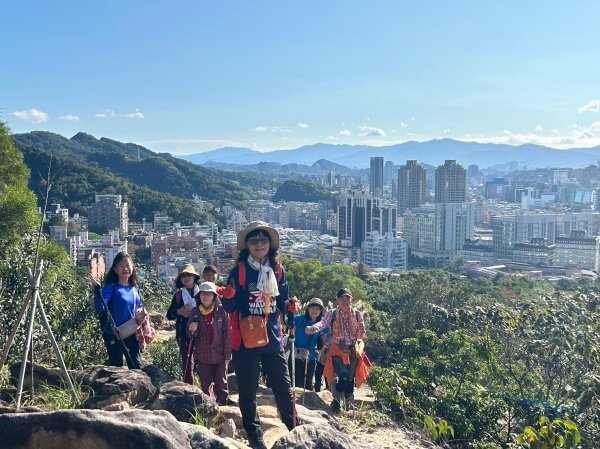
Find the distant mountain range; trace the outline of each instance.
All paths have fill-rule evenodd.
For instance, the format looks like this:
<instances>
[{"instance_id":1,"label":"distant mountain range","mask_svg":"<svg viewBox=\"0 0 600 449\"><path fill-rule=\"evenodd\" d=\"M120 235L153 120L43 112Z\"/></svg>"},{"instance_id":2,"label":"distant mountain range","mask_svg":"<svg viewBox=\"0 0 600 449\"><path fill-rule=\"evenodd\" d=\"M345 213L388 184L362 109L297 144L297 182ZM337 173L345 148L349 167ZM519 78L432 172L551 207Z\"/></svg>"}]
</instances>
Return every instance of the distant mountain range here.
<instances>
[{"instance_id":1,"label":"distant mountain range","mask_svg":"<svg viewBox=\"0 0 600 449\"><path fill-rule=\"evenodd\" d=\"M503 144L492 144L460 141L448 139L420 142L413 141L389 146L378 147L362 145L346 145L318 143L291 150L280 150L269 152L260 152L247 148L225 147L205 152L178 157L197 164L217 166L235 161L236 165L258 164L262 162L311 165L325 157L327 161L358 169L369 168L370 157L381 156L397 165L405 164L406 160L413 159L420 162L437 166L441 164L447 159L454 159L464 166L475 164L482 168L514 162L520 162L528 168L567 167L582 167L597 163L600 156L600 147L560 150L543 146L530 144L515 146Z\"/></svg>"}]
</instances>

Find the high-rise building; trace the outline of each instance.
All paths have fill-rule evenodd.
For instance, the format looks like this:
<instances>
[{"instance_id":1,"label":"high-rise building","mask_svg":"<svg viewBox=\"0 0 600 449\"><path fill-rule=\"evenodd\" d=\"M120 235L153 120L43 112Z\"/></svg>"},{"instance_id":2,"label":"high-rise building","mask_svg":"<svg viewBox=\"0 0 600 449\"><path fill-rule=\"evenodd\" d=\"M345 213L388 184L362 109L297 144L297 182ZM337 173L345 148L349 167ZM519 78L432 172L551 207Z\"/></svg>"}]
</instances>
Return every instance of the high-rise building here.
<instances>
[{"instance_id":1,"label":"high-rise building","mask_svg":"<svg viewBox=\"0 0 600 449\"><path fill-rule=\"evenodd\" d=\"M387 184L391 184L393 180L395 174L395 170L394 163L391 161L386 161L384 165L384 183Z\"/></svg>"},{"instance_id":2,"label":"high-rise building","mask_svg":"<svg viewBox=\"0 0 600 449\"><path fill-rule=\"evenodd\" d=\"M111 194L95 194L95 201L89 209L88 216L88 220L89 230L93 232L102 233L115 229L119 229L128 234L128 204L122 201L121 195Z\"/></svg>"},{"instance_id":3,"label":"high-rise building","mask_svg":"<svg viewBox=\"0 0 600 449\"><path fill-rule=\"evenodd\" d=\"M338 235L340 246L349 247L360 247L368 232L369 233L377 231L380 235L384 235L389 232L396 233L396 206L388 203L382 199L373 197L365 192L354 190L350 190L340 194L340 202L338 208Z\"/></svg>"},{"instance_id":4,"label":"high-rise building","mask_svg":"<svg viewBox=\"0 0 600 449\"><path fill-rule=\"evenodd\" d=\"M370 157L370 174L369 178L370 184L370 192L373 197L378 198L383 198L384 162L384 157Z\"/></svg>"},{"instance_id":5,"label":"high-rise building","mask_svg":"<svg viewBox=\"0 0 600 449\"><path fill-rule=\"evenodd\" d=\"M397 188L398 208L398 213L402 214L408 209L420 206L425 203L426 197L426 171L424 167L415 160L408 160L406 165L401 166L398 170L398 184Z\"/></svg>"},{"instance_id":6,"label":"high-rise building","mask_svg":"<svg viewBox=\"0 0 600 449\"><path fill-rule=\"evenodd\" d=\"M384 268L396 270L407 270L407 245L405 240L395 236L395 233L390 232L383 236L376 232L368 234L365 241L363 241L361 246L362 262L371 268Z\"/></svg>"},{"instance_id":7,"label":"high-rise building","mask_svg":"<svg viewBox=\"0 0 600 449\"><path fill-rule=\"evenodd\" d=\"M466 196L466 170L454 160L446 160L444 164L437 167L435 174L435 203L461 203L465 202Z\"/></svg>"},{"instance_id":8,"label":"high-rise building","mask_svg":"<svg viewBox=\"0 0 600 449\"><path fill-rule=\"evenodd\" d=\"M404 214L404 234L412 254L426 260L431 267L446 267L454 258L460 256L463 246L468 239L472 239L474 232L474 203L449 203L441 204L428 204L411 210Z\"/></svg>"}]
</instances>

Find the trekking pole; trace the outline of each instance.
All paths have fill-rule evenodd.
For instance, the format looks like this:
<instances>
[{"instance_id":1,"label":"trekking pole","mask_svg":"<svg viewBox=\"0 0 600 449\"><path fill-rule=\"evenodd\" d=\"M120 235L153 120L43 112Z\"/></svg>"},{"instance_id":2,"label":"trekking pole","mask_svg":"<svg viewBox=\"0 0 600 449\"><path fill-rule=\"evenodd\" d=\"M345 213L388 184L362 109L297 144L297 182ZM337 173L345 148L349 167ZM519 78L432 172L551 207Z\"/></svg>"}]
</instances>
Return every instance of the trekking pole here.
<instances>
[{"instance_id":1,"label":"trekking pole","mask_svg":"<svg viewBox=\"0 0 600 449\"><path fill-rule=\"evenodd\" d=\"M302 405L306 404L305 403L306 388L307 380L308 366L310 355L310 351L312 340L312 338L314 334L310 334L312 335L308 336L307 343L307 352L305 361L304 374L303 394L302 399Z\"/></svg>"},{"instance_id":2,"label":"trekking pole","mask_svg":"<svg viewBox=\"0 0 600 449\"><path fill-rule=\"evenodd\" d=\"M187 352L185 366L183 372L183 382L185 382L187 371L190 365L190 359L194 341L195 339L195 333L190 339L190 340ZM192 317L192 323L197 323L197 316ZM192 385L194 385L193 373L192 376ZM195 331L198 332L198 329Z\"/></svg>"},{"instance_id":3,"label":"trekking pole","mask_svg":"<svg viewBox=\"0 0 600 449\"><path fill-rule=\"evenodd\" d=\"M294 315L292 312L288 312L287 316L288 326L288 339L290 343L291 359L291 384L292 390L293 412L293 428L295 428L297 419L296 418L296 403L295 380L295 326Z\"/></svg>"},{"instance_id":4,"label":"trekking pole","mask_svg":"<svg viewBox=\"0 0 600 449\"><path fill-rule=\"evenodd\" d=\"M95 292L100 298L104 306L106 311L109 324L113 333L116 337L123 347L125 356L129 363L134 364L130 354L129 349L125 344L119 333L118 328L109 310L108 305L106 301L100 292L96 293L96 290Z\"/></svg>"}]
</instances>

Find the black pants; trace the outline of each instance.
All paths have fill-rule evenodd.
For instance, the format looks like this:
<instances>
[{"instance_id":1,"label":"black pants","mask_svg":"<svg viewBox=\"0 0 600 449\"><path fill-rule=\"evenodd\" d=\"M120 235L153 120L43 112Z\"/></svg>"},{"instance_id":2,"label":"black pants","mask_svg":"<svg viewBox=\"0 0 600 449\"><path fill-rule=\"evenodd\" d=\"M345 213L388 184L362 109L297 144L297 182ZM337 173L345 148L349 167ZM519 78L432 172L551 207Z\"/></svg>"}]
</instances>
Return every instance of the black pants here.
<instances>
[{"instance_id":1,"label":"black pants","mask_svg":"<svg viewBox=\"0 0 600 449\"><path fill-rule=\"evenodd\" d=\"M253 353L251 349L243 351L233 351L232 360L235 371L239 394L239 406L242 416L243 427L249 435L255 435L260 428L260 421L257 411L256 395L258 390L258 384L261 362L269 381L282 422L286 425L289 430L293 430L293 407L291 386L285 357L283 352L269 353Z\"/></svg>"},{"instance_id":2,"label":"black pants","mask_svg":"<svg viewBox=\"0 0 600 449\"><path fill-rule=\"evenodd\" d=\"M316 392L320 392L322 387L322 384L323 374L325 366L319 362L317 362L315 370L315 390ZM326 388L330 388L327 384L327 380L326 382Z\"/></svg>"},{"instance_id":3,"label":"black pants","mask_svg":"<svg viewBox=\"0 0 600 449\"><path fill-rule=\"evenodd\" d=\"M108 365L112 366L123 367L123 356L125 356L126 362L129 369L141 369L141 358L139 345L135 334L123 339L123 343L114 335L112 334L103 334L103 337L108 356ZM129 350L126 352L122 344Z\"/></svg>"},{"instance_id":4,"label":"black pants","mask_svg":"<svg viewBox=\"0 0 600 449\"><path fill-rule=\"evenodd\" d=\"M331 387L331 391L334 399L340 400L342 398L351 399L353 396L355 377L356 370L358 362L354 354L350 359L350 365L344 365L342 358L338 356L333 356L332 359L334 371L334 378Z\"/></svg>"},{"instance_id":5,"label":"black pants","mask_svg":"<svg viewBox=\"0 0 600 449\"><path fill-rule=\"evenodd\" d=\"M307 365L306 360L299 359L295 358L295 386L300 388L304 388L307 390L313 390L313 379L315 371L316 361L309 361ZM292 369L291 360L288 360L288 365L289 371L291 376ZM305 375L305 370L306 372L306 378Z\"/></svg>"}]
</instances>

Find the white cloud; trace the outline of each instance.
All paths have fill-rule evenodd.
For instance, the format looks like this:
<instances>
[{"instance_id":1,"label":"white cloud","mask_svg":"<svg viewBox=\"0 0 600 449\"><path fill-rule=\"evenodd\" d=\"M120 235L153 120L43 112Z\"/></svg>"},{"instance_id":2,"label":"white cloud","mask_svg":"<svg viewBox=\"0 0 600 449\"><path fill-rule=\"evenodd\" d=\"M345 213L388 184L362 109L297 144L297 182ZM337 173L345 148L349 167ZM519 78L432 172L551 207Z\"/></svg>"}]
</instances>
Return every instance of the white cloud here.
<instances>
[{"instance_id":1,"label":"white cloud","mask_svg":"<svg viewBox=\"0 0 600 449\"><path fill-rule=\"evenodd\" d=\"M35 108L30 108L32 109L21 111L17 111L10 113L13 117L32 123L37 124L45 122L49 120L49 115Z\"/></svg>"},{"instance_id":2,"label":"white cloud","mask_svg":"<svg viewBox=\"0 0 600 449\"><path fill-rule=\"evenodd\" d=\"M288 133L292 132L290 128L286 126L272 126L262 125L252 129L253 132L262 132L283 133Z\"/></svg>"},{"instance_id":3,"label":"white cloud","mask_svg":"<svg viewBox=\"0 0 600 449\"><path fill-rule=\"evenodd\" d=\"M132 119L144 119L144 116L142 112L138 109L136 109L136 111L132 113L124 115L124 117Z\"/></svg>"},{"instance_id":4,"label":"white cloud","mask_svg":"<svg viewBox=\"0 0 600 449\"><path fill-rule=\"evenodd\" d=\"M62 120L70 122L76 122L80 120L80 117L76 115L72 114L67 114L58 118L61 120Z\"/></svg>"},{"instance_id":5,"label":"white cloud","mask_svg":"<svg viewBox=\"0 0 600 449\"><path fill-rule=\"evenodd\" d=\"M539 131L538 132L543 130L543 126L540 124L539 124L535 127L535 131Z\"/></svg>"},{"instance_id":6,"label":"white cloud","mask_svg":"<svg viewBox=\"0 0 600 449\"><path fill-rule=\"evenodd\" d=\"M297 126L301 128L305 129L309 128L309 125L306 123L301 122L300 124L299 122Z\"/></svg>"},{"instance_id":7,"label":"white cloud","mask_svg":"<svg viewBox=\"0 0 600 449\"><path fill-rule=\"evenodd\" d=\"M348 136L348 137L352 135L351 131L347 129L341 129L339 133L340 136Z\"/></svg>"},{"instance_id":8,"label":"white cloud","mask_svg":"<svg viewBox=\"0 0 600 449\"><path fill-rule=\"evenodd\" d=\"M575 124L570 125L567 132L560 135L556 129L549 130L552 135L546 136L542 136L535 133L514 133L508 130L504 130L502 134L498 136L476 136L466 137L461 140L474 141L482 143L490 143L514 145L529 144L533 144L542 145L559 149L567 149L577 147L592 147L600 145L600 121L596 121L586 127Z\"/></svg>"},{"instance_id":9,"label":"white cloud","mask_svg":"<svg viewBox=\"0 0 600 449\"><path fill-rule=\"evenodd\" d=\"M600 100L590 100L587 104L578 109L577 113L592 112L598 112L600 109Z\"/></svg>"},{"instance_id":10,"label":"white cloud","mask_svg":"<svg viewBox=\"0 0 600 449\"><path fill-rule=\"evenodd\" d=\"M401 122L400 125L401 128L408 128L408 126L405 122Z\"/></svg>"},{"instance_id":11,"label":"white cloud","mask_svg":"<svg viewBox=\"0 0 600 449\"><path fill-rule=\"evenodd\" d=\"M358 128L363 132L362 136L379 137L385 137L386 135L383 129L364 125Z\"/></svg>"},{"instance_id":12,"label":"white cloud","mask_svg":"<svg viewBox=\"0 0 600 449\"><path fill-rule=\"evenodd\" d=\"M99 118L106 118L110 116L111 117L115 117L118 115L112 110L110 109L106 109L102 111L95 114L94 117Z\"/></svg>"}]
</instances>

